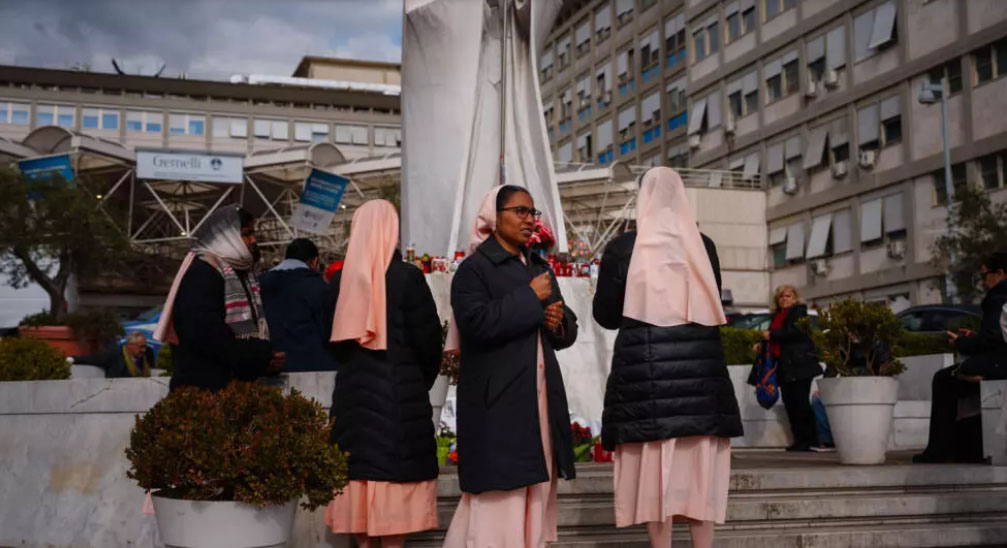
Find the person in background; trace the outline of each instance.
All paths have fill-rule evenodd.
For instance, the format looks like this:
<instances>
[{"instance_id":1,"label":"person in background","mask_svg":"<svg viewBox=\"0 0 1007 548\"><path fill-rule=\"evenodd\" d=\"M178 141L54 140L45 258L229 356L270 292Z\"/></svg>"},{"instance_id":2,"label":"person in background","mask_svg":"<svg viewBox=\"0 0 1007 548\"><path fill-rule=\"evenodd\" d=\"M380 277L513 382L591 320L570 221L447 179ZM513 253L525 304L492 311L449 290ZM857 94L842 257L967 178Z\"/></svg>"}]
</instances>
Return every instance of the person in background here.
<instances>
[{"instance_id":1,"label":"person in background","mask_svg":"<svg viewBox=\"0 0 1007 548\"><path fill-rule=\"evenodd\" d=\"M1000 251L984 258L980 267L981 281L987 292L982 301L982 317L980 331L976 333L966 330L946 333L956 352L965 357L962 362L935 372L932 383L930 428L927 449L913 457L913 461L919 463L952 462L979 462L984 460L981 418L975 412L963 417L961 401L976 400L979 395L979 381L986 379L993 380L1007 378L1007 346L1001 326L1001 317L1007 302L1007 252Z\"/></svg>"},{"instance_id":2,"label":"person in background","mask_svg":"<svg viewBox=\"0 0 1007 548\"><path fill-rule=\"evenodd\" d=\"M795 452L818 451L822 449L817 434L815 415L810 402L812 380L824 372L818 360L817 352L810 335L798 325L799 321L808 316L806 305L800 303L800 298L796 288L790 285L784 285L777 288L774 295L774 313L769 330L762 332L763 340L768 341L770 354L777 365L777 376L785 409L789 420L794 442L786 450Z\"/></svg>"},{"instance_id":3,"label":"person in background","mask_svg":"<svg viewBox=\"0 0 1007 548\"><path fill-rule=\"evenodd\" d=\"M105 378L140 377L149 377L154 359L152 350L148 347L145 335L139 331L133 331L127 335L126 342L122 345L115 345L103 352L97 354L85 356L75 356L68 359L69 363L98 366L105 370Z\"/></svg>"},{"instance_id":4,"label":"person in background","mask_svg":"<svg viewBox=\"0 0 1007 548\"><path fill-rule=\"evenodd\" d=\"M224 206L210 215L197 235L193 249L186 255L171 287L153 338L174 345L174 372L170 382L171 390L183 386L192 386L215 391L223 388L232 380L252 381L259 377L280 372L284 361L284 353L272 349L260 298L258 282L252 270L259 257L253 215L235 206Z\"/></svg>"},{"instance_id":5,"label":"person in background","mask_svg":"<svg viewBox=\"0 0 1007 548\"><path fill-rule=\"evenodd\" d=\"M344 262L342 259L335 260L326 267L323 276L326 282L326 283L330 283L332 279L338 271L343 268Z\"/></svg>"},{"instance_id":6,"label":"person in background","mask_svg":"<svg viewBox=\"0 0 1007 548\"><path fill-rule=\"evenodd\" d=\"M546 261L525 246L540 215L527 189L513 185L492 188L483 200L470 241L468 257L460 263L450 288L455 327L449 328L447 349L460 346L460 375L457 396L459 478L462 495L444 541L445 548L474 547L540 548L557 540L557 477L572 479L576 476L568 404L562 375L555 352L571 346L577 338L577 322L574 313L564 305L558 284Z\"/></svg>"},{"instance_id":7,"label":"person in background","mask_svg":"<svg viewBox=\"0 0 1007 548\"><path fill-rule=\"evenodd\" d=\"M353 216L345 264L332 280L335 310L331 337L340 366L335 385L331 410L333 418L332 441L349 454L349 485L326 507L325 523L335 533L354 534L360 547L402 547L406 534L438 527L436 508L438 466L429 391L437 378L442 353L441 328L434 300L421 270L404 262L398 250L399 220L394 205L385 200L371 200L359 207Z\"/></svg>"},{"instance_id":8,"label":"person in background","mask_svg":"<svg viewBox=\"0 0 1007 548\"><path fill-rule=\"evenodd\" d=\"M286 354L284 370L289 372L308 371L335 371L336 363L329 347L332 308L328 306L330 294L329 288L319 272L319 252L317 246L309 239L299 238L292 241L287 247L284 261L261 276L262 301L272 343L276 349Z\"/></svg>"},{"instance_id":9,"label":"person in background","mask_svg":"<svg viewBox=\"0 0 1007 548\"><path fill-rule=\"evenodd\" d=\"M743 435L740 413L724 357L719 326L726 323L720 297L715 246L700 235L679 174L668 167L649 169L642 177L637 205L637 228L614 239L604 250L592 312L601 327L619 330L605 393L601 439L604 449L613 451L616 527L646 523L651 547L670 547L673 519L688 520L693 547L711 548L715 524L725 522L730 474L730 438Z\"/></svg>"}]
</instances>

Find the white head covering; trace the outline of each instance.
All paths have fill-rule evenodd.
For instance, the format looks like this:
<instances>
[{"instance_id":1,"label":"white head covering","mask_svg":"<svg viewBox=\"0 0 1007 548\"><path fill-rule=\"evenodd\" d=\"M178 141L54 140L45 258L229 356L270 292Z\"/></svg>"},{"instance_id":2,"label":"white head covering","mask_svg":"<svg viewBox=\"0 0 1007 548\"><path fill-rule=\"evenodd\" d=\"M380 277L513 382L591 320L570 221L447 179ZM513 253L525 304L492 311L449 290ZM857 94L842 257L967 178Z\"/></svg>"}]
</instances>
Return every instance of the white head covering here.
<instances>
[{"instance_id":1,"label":"white head covering","mask_svg":"<svg viewBox=\"0 0 1007 548\"><path fill-rule=\"evenodd\" d=\"M666 327L690 323L712 326L721 325L726 323L714 272L699 231L680 176L671 168L657 167L645 172L637 200L637 235L627 276L623 316L654 325Z\"/></svg>"}]
</instances>

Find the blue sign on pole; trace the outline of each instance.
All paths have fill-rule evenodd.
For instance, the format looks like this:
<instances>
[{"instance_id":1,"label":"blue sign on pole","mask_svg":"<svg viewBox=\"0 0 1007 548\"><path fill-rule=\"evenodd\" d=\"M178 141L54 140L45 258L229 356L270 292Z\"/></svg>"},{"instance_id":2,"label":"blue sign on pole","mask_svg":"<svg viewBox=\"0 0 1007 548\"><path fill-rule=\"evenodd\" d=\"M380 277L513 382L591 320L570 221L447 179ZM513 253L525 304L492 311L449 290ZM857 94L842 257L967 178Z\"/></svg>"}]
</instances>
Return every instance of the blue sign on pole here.
<instances>
[{"instance_id":1,"label":"blue sign on pole","mask_svg":"<svg viewBox=\"0 0 1007 548\"><path fill-rule=\"evenodd\" d=\"M295 207L291 220L291 225L298 229L319 234L326 233L334 215L338 209L345 190L350 181L348 178L320 170L314 169L307 179L299 202Z\"/></svg>"},{"instance_id":2,"label":"blue sign on pole","mask_svg":"<svg viewBox=\"0 0 1007 548\"><path fill-rule=\"evenodd\" d=\"M17 163L23 176L29 180L36 180L46 178L52 178L54 174L58 174L73 187L74 185L74 173L69 155L62 155L23 160Z\"/></svg>"}]
</instances>

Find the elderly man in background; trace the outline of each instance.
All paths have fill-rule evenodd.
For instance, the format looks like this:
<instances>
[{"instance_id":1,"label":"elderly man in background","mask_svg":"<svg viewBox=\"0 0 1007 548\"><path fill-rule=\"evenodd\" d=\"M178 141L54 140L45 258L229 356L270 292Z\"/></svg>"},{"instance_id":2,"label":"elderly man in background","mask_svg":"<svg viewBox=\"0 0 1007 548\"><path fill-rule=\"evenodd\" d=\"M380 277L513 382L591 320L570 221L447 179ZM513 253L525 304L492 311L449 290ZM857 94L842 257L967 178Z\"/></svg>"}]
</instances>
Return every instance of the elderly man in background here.
<instances>
[{"instance_id":1,"label":"elderly man in background","mask_svg":"<svg viewBox=\"0 0 1007 548\"><path fill-rule=\"evenodd\" d=\"M126 342L121 346L114 344L111 348L97 354L69 358L70 363L98 366L105 370L105 374L107 378L149 377L154 363L153 353L147 344L146 336L141 331L132 331L127 337Z\"/></svg>"}]
</instances>

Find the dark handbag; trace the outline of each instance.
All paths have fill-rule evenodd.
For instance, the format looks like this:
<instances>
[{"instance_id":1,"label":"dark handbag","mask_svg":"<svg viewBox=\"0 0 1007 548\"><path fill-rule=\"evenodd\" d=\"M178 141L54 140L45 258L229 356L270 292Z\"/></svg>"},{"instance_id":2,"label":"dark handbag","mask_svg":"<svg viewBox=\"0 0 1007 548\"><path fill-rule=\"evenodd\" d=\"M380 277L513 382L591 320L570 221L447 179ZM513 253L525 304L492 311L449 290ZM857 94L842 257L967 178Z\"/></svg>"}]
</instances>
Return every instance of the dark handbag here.
<instances>
[{"instance_id":1,"label":"dark handbag","mask_svg":"<svg viewBox=\"0 0 1007 548\"><path fill-rule=\"evenodd\" d=\"M776 373L776 366L770 353L769 346L766 342L761 342L756 361L753 367L756 374L756 381L755 388L756 398L760 406L768 410L779 400L779 386Z\"/></svg>"}]
</instances>

